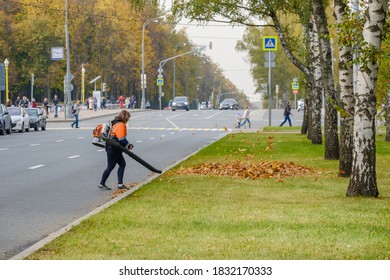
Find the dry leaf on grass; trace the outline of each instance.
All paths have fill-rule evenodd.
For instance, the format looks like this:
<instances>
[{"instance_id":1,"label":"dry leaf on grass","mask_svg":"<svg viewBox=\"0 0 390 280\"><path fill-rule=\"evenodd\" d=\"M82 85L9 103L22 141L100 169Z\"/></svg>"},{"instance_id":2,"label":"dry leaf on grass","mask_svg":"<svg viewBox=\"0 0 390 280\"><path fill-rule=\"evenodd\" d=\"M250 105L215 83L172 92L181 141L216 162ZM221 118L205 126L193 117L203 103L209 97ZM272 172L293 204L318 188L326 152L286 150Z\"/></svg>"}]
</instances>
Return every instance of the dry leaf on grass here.
<instances>
[{"instance_id":1,"label":"dry leaf on grass","mask_svg":"<svg viewBox=\"0 0 390 280\"><path fill-rule=\"evenodd\" d=\"M204 163L200 165L192 167L179 169L176 173L185 175L192 174L205 175L226 176L236 178L245 178L256 179L263 178L267 179L272 178L282 178L307 174L312 173L312 169L307 167L299 166L292 162L279 162L275 161L269 162L249 162L236 161L232 162L226 162L222 163L218 162Z\"/></svg>"}]
</instances>

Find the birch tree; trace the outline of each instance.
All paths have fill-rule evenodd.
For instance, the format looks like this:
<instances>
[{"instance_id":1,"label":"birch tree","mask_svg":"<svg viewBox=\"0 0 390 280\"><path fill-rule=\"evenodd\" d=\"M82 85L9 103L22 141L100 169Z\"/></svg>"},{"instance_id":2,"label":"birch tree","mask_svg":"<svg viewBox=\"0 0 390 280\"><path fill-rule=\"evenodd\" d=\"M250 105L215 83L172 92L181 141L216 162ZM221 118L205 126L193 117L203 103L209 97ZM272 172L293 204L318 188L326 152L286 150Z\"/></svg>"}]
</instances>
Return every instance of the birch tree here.
<instances>
[{"instance_id":1,"label":"birch tree","mask_svg":"<svg viewBox=\"0 0 390 280\"><path fill-rule=\"evenodd\" d=\"M346 44L345 41L353 41L349 31L349 36L345 36L342 27L349 14L348 2L344 0L334 0L334 14L337 24L337 34L344 34L339 36L339 75L340 97L340 149L339 172L339 176L344 177L348 177L351 175L352 165L353 137L354 92L353 91L353 71L352 67L353 55L353 49L350 44Z\"/></svg>"},{"instance_id":2,"label":"birch tree","mask_svg":"<svg viewBox=\"0 0 390 280\"><path fill-rule=\"evenodd\" d=\"M356 85L355 100L354 125L354 144L352 170L349 184L347 192L347 196L369 196L378 197L379 193L377 186L376 173L376 150L375 127L376 101L376 84L378 76L378 56L380 51L387 9L387 0L372 0L367 3L367 8L362 19L364 23L359 51L358 69Z\"/></svg>"}]
</instances>

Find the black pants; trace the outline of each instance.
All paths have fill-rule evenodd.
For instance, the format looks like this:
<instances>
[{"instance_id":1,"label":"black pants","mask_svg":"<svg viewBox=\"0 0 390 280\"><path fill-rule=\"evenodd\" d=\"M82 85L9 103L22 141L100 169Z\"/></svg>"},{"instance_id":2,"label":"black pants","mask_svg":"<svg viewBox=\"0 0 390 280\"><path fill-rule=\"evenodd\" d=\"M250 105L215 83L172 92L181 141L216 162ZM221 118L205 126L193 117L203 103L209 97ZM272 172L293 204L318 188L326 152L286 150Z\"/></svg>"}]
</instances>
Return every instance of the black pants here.
<instances>
[{"instance_id":1,"label":"black pants","mask_svg":"<svg viewBox=\"0 0 390 280\"><path fill-rule=\"evenodd\" d=\"M100 184L105 185L106 182L112 170L115 168L116 164L120 165L117 172L118 184L123 184L123 180L124 172L126 166L126 162L121 151L112 147L112 146L107 145L109 146L106 146L107 160L107 166L103 173Z\"/></svg>"}]
</instances>

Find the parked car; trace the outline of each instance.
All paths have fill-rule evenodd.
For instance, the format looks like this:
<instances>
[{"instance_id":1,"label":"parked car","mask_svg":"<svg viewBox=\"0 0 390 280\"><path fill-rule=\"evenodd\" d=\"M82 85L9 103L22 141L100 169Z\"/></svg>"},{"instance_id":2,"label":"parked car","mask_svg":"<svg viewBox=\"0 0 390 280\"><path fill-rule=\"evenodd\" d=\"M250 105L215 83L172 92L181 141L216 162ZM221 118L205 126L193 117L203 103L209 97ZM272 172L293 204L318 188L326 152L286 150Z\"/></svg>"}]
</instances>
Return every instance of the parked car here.
<instances>
[{"instance_id":1,"label":"parked car","mask_svg":"<svg viewBox=\"0 0 390 280\"><path fill-rule=\"evenodd\" d=\"M33 127L36 132L40 127L42 131L44 131L46 130L46 116L44 116L43 111L39 108L27 108L25 109L30 118L30 126L32 129Z\"/></svg>"},{"instance_id":2,"label":"parked car","mask_svg":"<svg viewBox=\"0 0 390 280\"><path fill-rule=\"evenodd\" d=\"M0 135L4 135L5 133L10 134L11 134L12 128L12 121L7 108L5 105L1 104L0 105Z\"/></svg>"},{"instance_id":3,"label":"parked car","mask_svg":"<svg viewBox=\"0 0 390 280\"><path fill-rule=\"evenodd\" d=\"M299 99L297 103L298 103L297 108L298 112L302 110L303 112L304 108L304 99Z\"/></svg>"},{"instance_id":4,"label":"parked car","mask_svg":"<svg viewBox=\"0 0 390 280\"><path fill-rule=\"evenodd\" d=\"M234 110L238 110L238 104L236 100L232 98L227 98L229 99L225 99L220 103L219 108L221 110L227 110L229 109Z\"/></svg>"},{"instance_id":5,"label":"parked car","mask_svg":"<svg viewBox=\"0 0 390 280\"><path fill-rule=\"evenodd\" d=\"M173 100L173 101L171 105L172 111L175 111L177 109L186 109L184 110L189 111L189 101L188 97L184 96L176 96Z\"/></svg>"},{"instance_id":6,"label":"parked car","mask_svg":"<svg viewBox=\"0 0 390 280\"><path fill-rule=\"evenodd\" d=\"M202 110L207 110L208 109L205 101L201 103L200 108Z\"/></svg>"},{"instance_id":7,"label":"parked car","mask_svg":"<svg viewBox=\"0 0 390 280\"><path fill-rule=\"evenodd\" d=\"M25 109L26 108L18 107L8 107L8 110L12 120L12 128L13 130L17 130L22 133L23 131L29 132L30 128L30 118Z\"/></svg>"}]
</instances>

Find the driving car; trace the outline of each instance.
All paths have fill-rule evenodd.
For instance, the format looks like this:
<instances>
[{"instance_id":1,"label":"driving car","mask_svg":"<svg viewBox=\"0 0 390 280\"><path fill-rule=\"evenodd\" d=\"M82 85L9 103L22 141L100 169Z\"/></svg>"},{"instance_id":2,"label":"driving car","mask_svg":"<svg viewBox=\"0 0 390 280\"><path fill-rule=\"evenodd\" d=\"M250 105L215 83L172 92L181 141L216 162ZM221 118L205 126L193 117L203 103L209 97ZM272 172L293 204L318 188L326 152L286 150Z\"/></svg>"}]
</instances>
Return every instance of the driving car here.
<instances>
[{"instance_id":1,"label":"driving car","mask_svg":"<svg viewBox=\"0 0 390 280\"><path fill-rule=\"evenodd\" d=\"M8 110L12 120L12 128L13 130L17 130L21 133L25 131L29 133L30 127L30 118L25 109L26 108L18 107L8 107Z\"/></svg>"},{"instance_id":2,"label":"driving car","mask_svg":"<svg viewBox=\"0 0 390 280\"><path fill-rule=\"evenodd\" d=\"M221 110L227 110L229 109L234 110L238 110L238 104L236 100L232 98L227 98L229 99L225 99L220 103L219 108Z\"/></svg>"},{"instance_id":3,"label":"driving car","mask_svg":"<svg viewBox=\"0 0 390 280\"><path fill-rule=\"evenodd\" d=\"M171 105L172 111L175 111L177 109L186 109L184 110L189 111L189 101L188 97L184 96L176 96L173 100L173 101Z\"/></svg>"},{"instance_id":4,"label":"driving car","mask_svg":"<svg viewBox=\"0 0 390 280\"><path fill-rule=\"evenodd\" d=\"M205 101L203 101L200 106L200 109L203 110L207 110L207 108L208 110L207 105Z\"/></svg>"},{"instance_id":5,"label":"driving car","mask_svg":"<svg viewBox=\"0 0 390 280\"><path fill-rule=\"evenodd\" d=\"M27 108L25 109L30 118L30 126L32 129L33 127L36 132L40 127L42 131L44 131L46 130L46 116L44 116L43 111L39 108Z\"/></svg>"},{"instance_id":6,"label":"driving car","mask_svg":"<svg viewBox=\"0 0 390 280\"><path fill-rule=\"evenodd\" d=\"M298 103L297 108L298 112L302 110L304 110L304 99L299 99L297 103Z\"/></svg>"},{"instance_id":7,"label":"driving car","mask_svg":"<svg viewBox=\"0 0 390 280\"><path fill-rule=\"evenodd\" d=\"M2 104L0 104L0 135L4 135L5 133L10 134L11 134L12 128L12 121L6 106Z\"/></svg>"}]
</instances>

